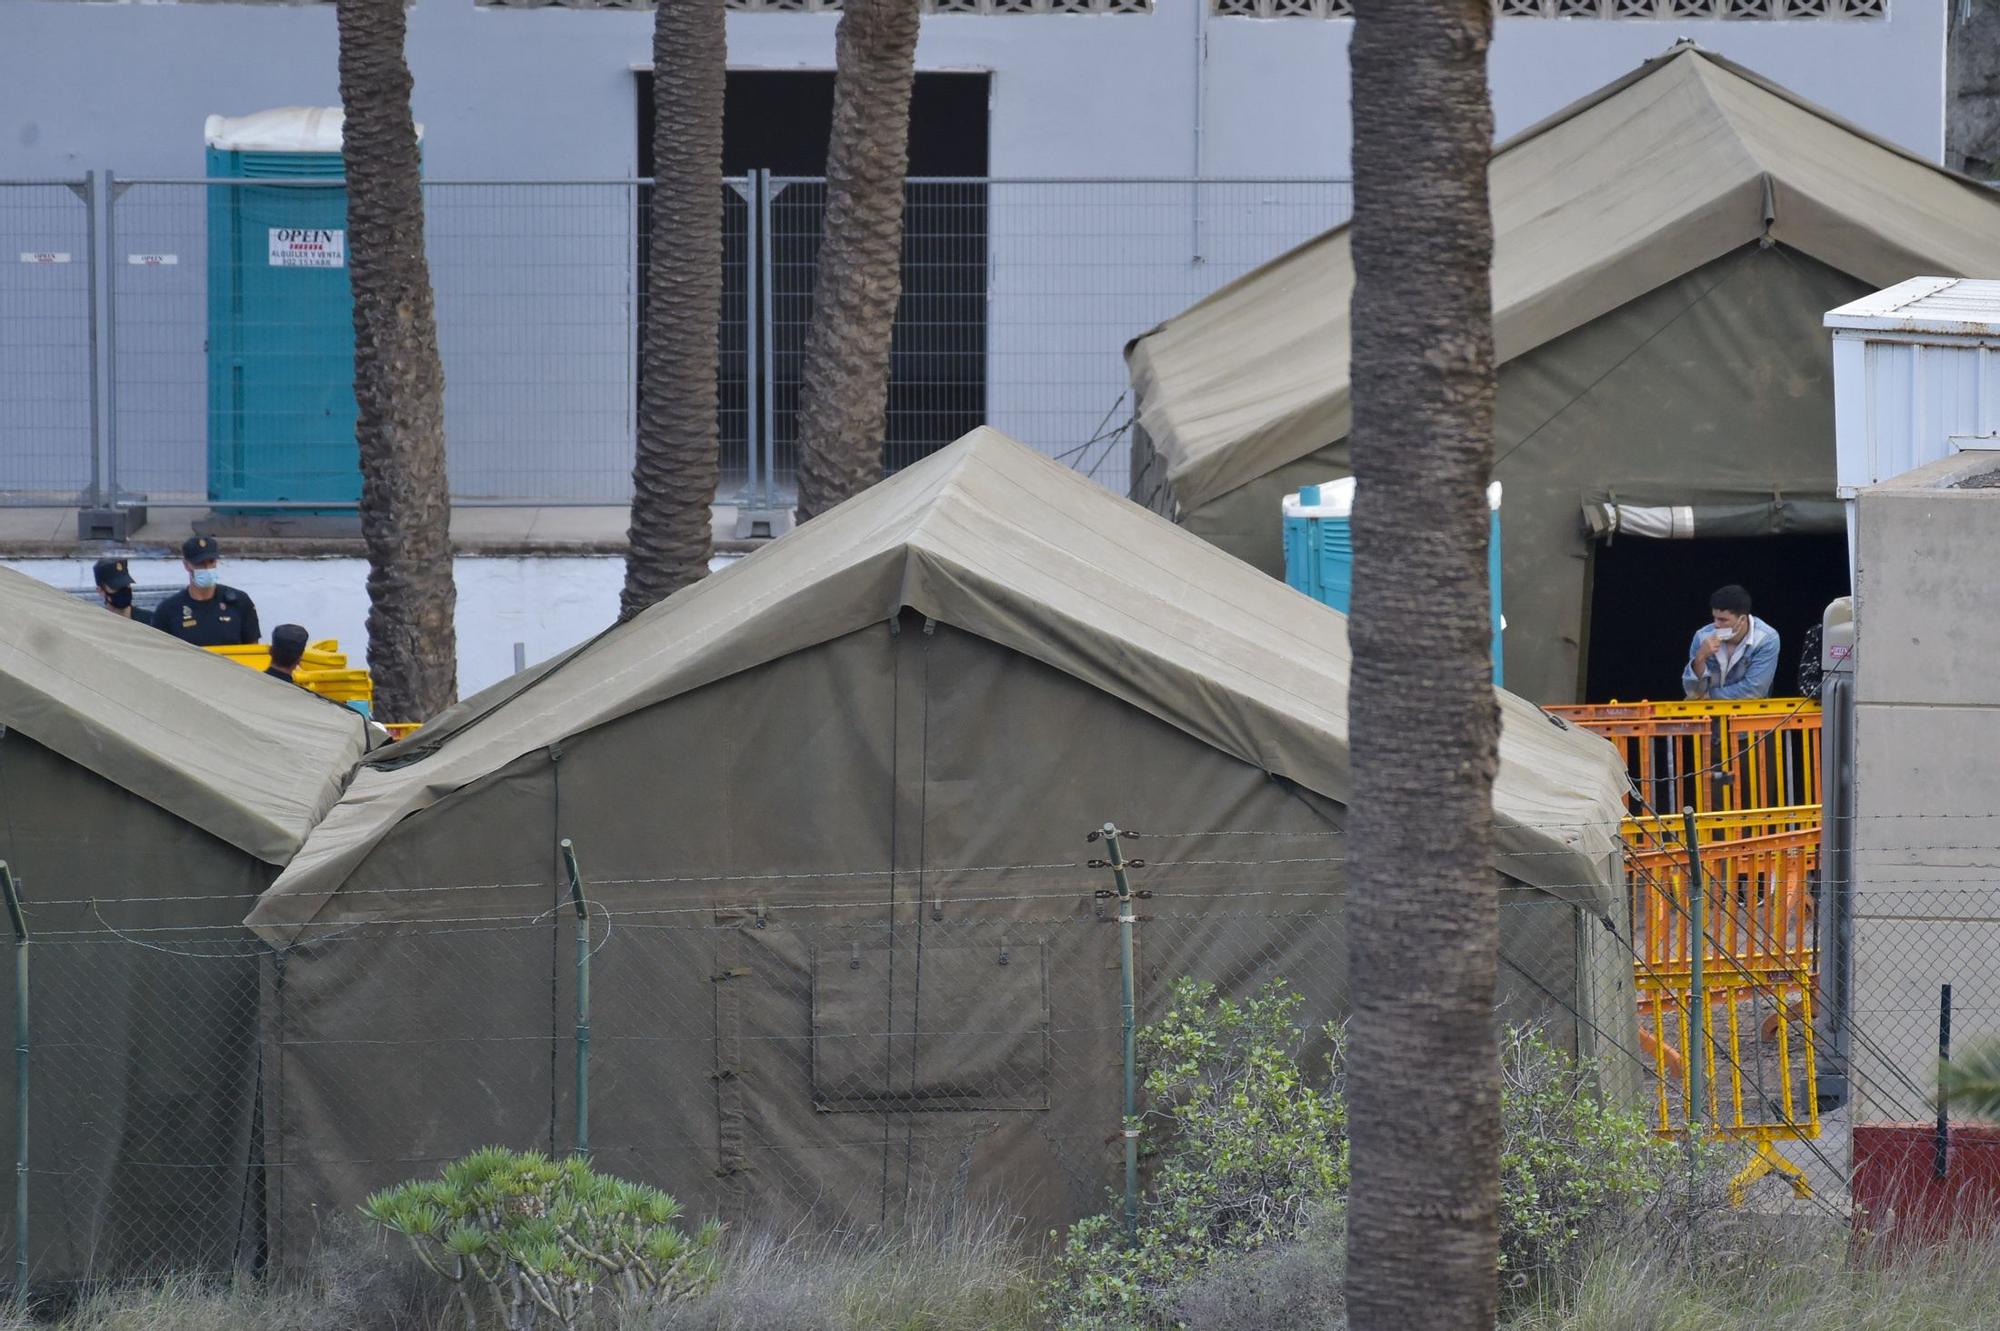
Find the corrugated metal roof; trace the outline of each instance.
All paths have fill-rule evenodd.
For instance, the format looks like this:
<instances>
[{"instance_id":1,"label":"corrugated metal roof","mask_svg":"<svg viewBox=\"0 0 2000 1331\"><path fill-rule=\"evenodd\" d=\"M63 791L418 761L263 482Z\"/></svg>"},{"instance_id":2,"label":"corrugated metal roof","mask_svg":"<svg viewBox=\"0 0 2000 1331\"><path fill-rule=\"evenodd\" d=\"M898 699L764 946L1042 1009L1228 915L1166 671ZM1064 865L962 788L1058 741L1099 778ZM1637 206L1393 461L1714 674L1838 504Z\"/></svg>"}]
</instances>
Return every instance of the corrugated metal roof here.
<instances>
[{"instance_id":1,"label":"corrugated metal roof","mask_svg":"<svg viewBox=\"0 0 2000 1331\"><path fill-rule=\"evenodd\" d=\"M1886 331L1985 337L2000 336L2000 280L1979 278L1915 277L1833 310L1825 317L1826 326L1835 330Z\"/></svg>"}]
</instances>

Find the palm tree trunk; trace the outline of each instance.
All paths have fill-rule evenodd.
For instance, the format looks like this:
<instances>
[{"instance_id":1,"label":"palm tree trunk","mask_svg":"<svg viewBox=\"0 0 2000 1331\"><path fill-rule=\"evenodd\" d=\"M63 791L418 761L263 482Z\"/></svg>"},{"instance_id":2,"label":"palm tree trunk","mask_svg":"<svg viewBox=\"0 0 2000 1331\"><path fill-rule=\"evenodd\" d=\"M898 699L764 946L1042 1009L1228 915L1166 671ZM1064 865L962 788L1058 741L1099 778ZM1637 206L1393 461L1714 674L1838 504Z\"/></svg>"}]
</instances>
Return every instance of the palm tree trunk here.
<instances>
[{"instance_id":1,"label":"palm tree trunk","mask_svg":"<svg viewBox=\"0 0 2000 1331\"><path fill-rule=\"evenodd\" d=\"M357 440L362 478L360 517L369 564L368 656L378 717L394 721L423 721L456 698L455 590L449 533L450 507L443 415L443 377L425 248L419 144L412 109L412 80L404 55L404 0L338 0L339 87L345 115L342 151L347 193L348 261L354 313Z\"/></svg>"},{"instance_id":2,"label":"palm tree trunk","mask_svg":"<svg viewBox=\"0 0 2000 1331\"><path fill-rule=\"evenodd\" d=\"M1354 1011L1350 1033L1352 1181L1347 1279L1351 1324L1358 1331L1492 1328L1497 1313L1499 1076L1494 1014L1499 902L1492 861L1491 790L1497 762L1498 711L1493 689L1486 573L1495 381L1490 288L1492 230L1486 179L1494 125L1486 78L1493 0L1361 0L1351 46L1355 200L1351 448L1358 485L1353 520L1350 861L1347 911Z\"/></svg>"},{"instance_id":3,"label":"palm tree trunk","mask_svg":"<svg viewBox=\"0 0 2000 1331\"><path fill-rule=\"evenodd\" d=\"M713 550L712 506L718 483L718 336L722 302L723 218L722 174L726 41L724 0L662 0L656 6L654 37L654 183L651 196L647 338L642 375L626 580L621 599L621 619L628 619L706 574Z\"/></svg>"},{"instance_id":4,"label":"palm tree trunk","mask_svg":"<svg viewBox=\"0 0 2000 1331\"><path fill-rule=\"evenodd\" d=\"M812 314L806 340L799 413L798 521L823 513L881 478L893 326L901 291L901 257L911 101L920 18L920 0L848 0L836 33L836 82L827 179L827 203Z\"/></svg>"}]
</instances>

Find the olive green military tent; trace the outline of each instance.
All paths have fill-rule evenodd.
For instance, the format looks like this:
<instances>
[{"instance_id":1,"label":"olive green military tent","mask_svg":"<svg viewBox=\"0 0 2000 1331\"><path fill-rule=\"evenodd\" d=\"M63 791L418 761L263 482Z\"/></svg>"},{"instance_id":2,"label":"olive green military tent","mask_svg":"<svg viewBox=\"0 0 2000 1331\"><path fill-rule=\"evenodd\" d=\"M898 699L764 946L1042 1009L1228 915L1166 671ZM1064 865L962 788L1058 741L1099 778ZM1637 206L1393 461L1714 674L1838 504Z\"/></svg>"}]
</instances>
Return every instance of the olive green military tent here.
<instances>
[{"instance_id":1,"label":"olive green military tent","mask_svg":"<svg viewBox=\"0 0 2000 1331\"><path fill-rule=\"evenodd\" d=\"M255 1253L260 1215L253 1123L258 1086L260 957L268 952L240 921L327 808L369 743L360 715L6 570L0 570L0 853L21 885L31 942L31 1277L38 1282L221 1268ZM0 1061L0 1112L14 1141L14 1065ZM11 1252L14 1208L0 1206Z\"/></svg>"},{"instance_id":2,"label":"olive green military tent","mask_svg":"<svg viewBox=\"0 0 2000 1331\"><path fill-rule=\"evenodd\" d=\"M557 841L573 840L592 902L589 1146L602 1167L662 1183L699 1212L752 1224L882 1221L935 1191L997 1193L1017 1214L1051 1224L1098 1206L1120 1150L1119 913L1088 833L1109 820L1137 832L1139 1003L1156 1015L1175 977L1203 977L1238 993L1281 975L1306 995L1314 1022L1342 1012L1345 961L1337 917L1346 811L1345 619L1017 443L983 429L558 660L496 687L371 760L249 919L286 956L269 1084L277 1252L296 1253L319 1216L486 1141L567 1150L574 1140L575 919ZM1510 1004L1586 1045L1630 1014L1630 960L1597 922L1620 911L1615 842L1625 773L1611 746L1507 696L1496 803Z\"/></svg>"},{"instance_id":3,"label":"olive green military tent","mask_svg":"<svg viewBox=\"0 0 2000 1331\"><path fill-rule=\"evenodd\" d=\"M1875 138L1718 56L1684 45L1501 145L1491 159L1494 331L1500 361L1495 476L1504 483L1503 536L1507 684L1542 704L1576 701L1586 651L1592 540L1622 536L1731 536L1843 530L1835 495L1831 353L1821 316L1865 292L1920 274L1989 276L2000 271L2000 195ZM1351 262L1345 226L1281 256L1132 342L1126 354L1138 405L1131 496L1269 573L1282 576L1280 504L1283 494L1348 473ZM1698 621L1700 604L1671 612Z\"/></svg>"}]
</instances>

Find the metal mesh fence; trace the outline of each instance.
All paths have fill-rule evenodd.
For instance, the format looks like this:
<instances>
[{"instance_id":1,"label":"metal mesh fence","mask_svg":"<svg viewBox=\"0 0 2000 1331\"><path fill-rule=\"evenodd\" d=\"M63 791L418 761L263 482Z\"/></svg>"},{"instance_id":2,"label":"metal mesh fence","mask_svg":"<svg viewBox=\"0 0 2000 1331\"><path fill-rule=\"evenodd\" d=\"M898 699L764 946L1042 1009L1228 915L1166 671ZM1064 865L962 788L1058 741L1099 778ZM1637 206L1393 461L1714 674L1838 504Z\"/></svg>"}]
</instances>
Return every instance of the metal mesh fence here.
<instances>
[{"instance_id":1,"label":"metal mesh fence","mask_svg":"<svg viewBox=\"0 0 2000 1331\"><path fill-rule=\"evenodd\" d=\"M0 351L0 400L8 404L0 419L0 504L77 504L93 482L95 461L95 314L93 210L88 182L0 182Z\"/></svg>"},{"instance_id":2,"label":"metal mesh fence","mask_svg":"<svg viewBox=\"0 0 2000 1331\"><path fill-rule=\"evenodd\" d=\"M86 185L0 183L0 227L22 258L0 282L0 385L13 405L0 458L0 502L71 505L100 490L106 498L255 509L342 507L357 493L342 190L327 180L114 181L97 207ZM1121 490L1127 465L1125 342L1237 276L1345 219L1350 197L1345 181L931 179L909 181L901 300L894 340L884 466L893 471L987 422ZM626 504L645 330L649 184L633 181L426 184L426 234L446 383L446 429L453 494L460 504ZM724 295L720 366L721 497L769 506L790 503L796 467L797 401L826 194L823 180L754 175L724 185ZM96 382L103 382L107 410L93 416Z\"/></svg>"},{"instance_id":3,"label":"metal mesh fence","mask_svg":"<svg viewBox=\"0 0 2000 1331\"><path fill-rule=\"evenodd\" d=\"M366 894L274 949L239 926L248 899L191 883L185 896L60 900L30 884L30 1230L37 1280L56 1281L297 1261L371 1190L425 1173L484 1143L567 1152L582 1133L604 1169L665 1185L690 1207L748 1228L879 1226L946 1199L999 1206L1041 1228L1099 1209L1122 1171L1120 907L1109 872L1080 853L1075 863L928 869L914 891L903 873L603 882L589 886L588 1011L579 1003L578 920L556 884L453 884ZM1133 988L1138 1023L1159 1019L1177 979L1204 980L1237 997L1281 980L1302 995L1298 1024L1311 1033L1345 1017L1348 1002L1339 836L1195 834L1136 839L1157 861L1134 861ZM1560 1045L1620 1061L1622 1079L1637 1086L1631 959L1596 913L1549 894L1510 889L1502 909L1501 1017L1545 1028ZM587 1087L575 1074L587 1043Z\"/></svg>"},{"instance_id":4,"label":"metal mesh fence","mask_svg":"<svg viewBox=\"0 0 2000 1331\"><path fill-rule=\"evenodd\" d=\"M344 202L339 183L228 181L124 183L113 209L112 325L115 408L109 445L117 487L157 503L230 503L253 506L351 503L360 485L353 440L351 307L344 264ZM440 183L426 185L426 238L446 386L446 432L454 497L463 502L529 497L544 503L615 501L628 494L635 407L637 211L631 183L501 185ZM343 237L324 255L290 235L318 231Z\"/></svg>"},{"instance_id":5,"label":"metal mesh fence","mask_svg":"<svg viewBox=\"0 0 2000 1331\"><path fill-rule=\"evenodd\" d=\"M38 1278L51 1281L296 1261L364 1196L489 1143L564 1153L586 1142L603 1169L666 1186L689 1206L751 1230L889 1225L944 1202L997 1206L1039 1228L1102 1209L1122 1173L1122 904L1095 847L1064 864L589 883L586 929L558 882L434 885L344 897L276 949L243 929L241 893L48 901L28 891L31 1242ZM1952 985L1957 1048L2000 1036L2000 985L1992 971L2000 882L1989 871L2000 823L1984 819L1862 819L1856 886L1801 876L1805 848L1703 842L1682 873L1668 837L1627 857L1627 899L1608 901L1585 885L1502 892L1498 1019L1597 1060L1602 1086L1675 1136L1693 1120L1740 1143L1749 1198L1846 1213L1853 1126L1933 1122L1939 985ZM1141 1025L1161 1018L1177 980L1204 981L1237 998L1279 981L1299 993L1308 1065L1349 1010L1341 833L1228 831L1154 834L1129 840L1134 1014ZM1851 921L1850 1000L1822 999L1819 948L1824 911ZM1757 1181L1773 1171L1796 1181L1798 1194Z\"/></svg>"}]
</instances>

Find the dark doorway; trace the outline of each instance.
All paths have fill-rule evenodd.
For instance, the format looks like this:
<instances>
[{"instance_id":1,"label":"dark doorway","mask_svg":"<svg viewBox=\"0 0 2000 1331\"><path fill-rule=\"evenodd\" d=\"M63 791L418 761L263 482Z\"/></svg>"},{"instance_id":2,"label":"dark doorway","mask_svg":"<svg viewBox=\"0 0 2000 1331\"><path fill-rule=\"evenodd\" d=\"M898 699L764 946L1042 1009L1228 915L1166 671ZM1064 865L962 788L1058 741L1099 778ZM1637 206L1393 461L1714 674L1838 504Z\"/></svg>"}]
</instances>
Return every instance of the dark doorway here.
<instances>
[{"instance_id":1,"label":"dark doorway","mask_svg":"<svg viewBox=\"0 0 2000 1331\"><path fill-rule=\"evenodd\" d=\"M918 73L913 93L909 175L920 180L910 186L905 222L902 294L893 342L885 469L893 471L927 455L985 421L987 188L976 179L988 173L988 73ZM834 77L831 71L731 71L725 91L724 174L733 180L762 169L776 177L771 208L770 411L774 428L777 477L788 491L795 471L798 390L824 209L824 175L831 123ZM724 295L720 410L724 495L730 494L745 478L749 446L764 412L759 371L747 358L750 319L762 317L748 300L752 264L759 262L756 219L742 192L725 185ZM638 174L652 174L652 74L638 73ZM643 189L640 210L640 346L643 365L648 217Z\"/></svg>"},{"instance_id":2,"label":"dark doorway","mask_svg":"<svg viewBox=\"0 0 2000 1331\"><path fill-rule=\"evenodd\" d=\"M1716 587L1738 582L1751 593L1755 613L1781 634L1781 656L1772 692L1783 697L1795 695L1802 636L1807 627L1819 622L1827 603L1850 592L1844 534L1781 537L1680 540L1622 539L1595 549L1588 631L1587 702L1676 699L1682 696L1679 676L1694 632L1708 620L1707 598Z\"/></svg>"}]
</instances>

